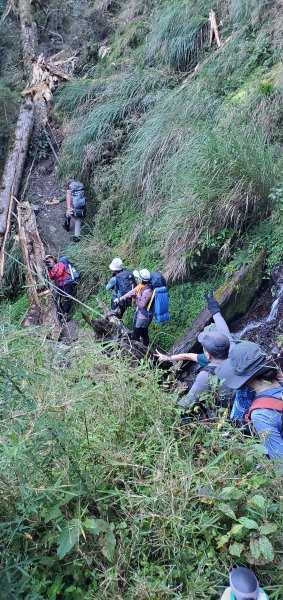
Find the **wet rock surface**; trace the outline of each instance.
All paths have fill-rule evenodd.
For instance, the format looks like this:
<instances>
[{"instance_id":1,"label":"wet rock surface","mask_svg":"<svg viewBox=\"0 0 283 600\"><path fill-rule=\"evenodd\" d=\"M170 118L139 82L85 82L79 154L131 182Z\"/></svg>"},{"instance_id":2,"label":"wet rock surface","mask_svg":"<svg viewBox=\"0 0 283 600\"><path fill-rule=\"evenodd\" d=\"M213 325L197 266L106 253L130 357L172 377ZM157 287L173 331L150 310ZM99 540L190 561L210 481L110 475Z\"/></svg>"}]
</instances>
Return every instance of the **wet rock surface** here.
<instances>
[{"instance_id":1,"label":"wet rock surface","mask_svg":"<svg viewBox=\"0 0 283 600\"><path fill-rule=\"evenodd\" d=\"M265 350L269 351L276 345L283 346L283 265L277 265L272 270L270 280L267 288L257 295L246 314L240 319L230 325L230 329L236 339L244 339L256 342L262 346Z\"/></svg>"}]
</instances>

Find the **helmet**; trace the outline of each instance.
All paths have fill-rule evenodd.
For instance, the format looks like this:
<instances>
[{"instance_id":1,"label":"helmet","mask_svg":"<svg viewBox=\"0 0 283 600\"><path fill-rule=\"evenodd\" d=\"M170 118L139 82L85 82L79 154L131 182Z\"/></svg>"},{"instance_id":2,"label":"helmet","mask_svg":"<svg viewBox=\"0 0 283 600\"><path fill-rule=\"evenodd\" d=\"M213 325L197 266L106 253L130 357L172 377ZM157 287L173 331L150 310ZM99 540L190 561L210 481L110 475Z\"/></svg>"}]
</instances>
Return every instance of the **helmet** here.
<instances>
[{"instance_id":1,"label":"helmet","mask_svg":"<svg viewBox=\"0 0 283 600\"><path fill-rule=\"evenodd\" d=\"M146 269L142 269L138 271L138 270L133 271L133 275L137 278L144 282L150 281L151 276L150 272Z\"/></svg>"},{"instance_id":2,"label":"helmet","mask_svg":"<svg viewBox=\"0 0 283 600\"><path fill-rule=\"evenodd\" d=\"M118 258L114 258L109 266L109 269L112 271L119 271L123 269L123 262L120 258L116 257Z\"/></svg>"}]
</instances>

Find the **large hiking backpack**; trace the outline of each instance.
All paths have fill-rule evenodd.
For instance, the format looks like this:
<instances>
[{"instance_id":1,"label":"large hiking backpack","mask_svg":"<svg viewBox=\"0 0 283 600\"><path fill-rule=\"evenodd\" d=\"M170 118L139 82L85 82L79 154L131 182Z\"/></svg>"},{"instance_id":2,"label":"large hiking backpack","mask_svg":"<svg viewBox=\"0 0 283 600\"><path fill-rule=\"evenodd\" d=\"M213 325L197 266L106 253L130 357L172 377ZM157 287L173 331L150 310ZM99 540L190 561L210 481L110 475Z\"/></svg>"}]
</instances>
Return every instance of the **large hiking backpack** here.
<instances>
[{"instance_id":1,"label":"large hiking backpack","mask_svg":"<svg viewBox=\"0 0 283 600\"><path fill-rule=\"evenodd\" d=\"M69 275L69 277L64 280L64 283L68 283L77 282L80 276L79 272L77 271L75 267L72 266L68 258L64 257L62 257L58 259L58 263L60 262L64 264L66 268L66 270Z\"/></svg>"},{"instance_id":2,"label":"large hiking backpack","mask_svg":"<svg viewBox=\"0 0 283 600\"><path fill-rule=\"evenodd\" d=\"M154 313L155 319L157 323L165 322L170 319L171 315L169 313L169 299L167 290L166 285L166 281L163 275L159 272L152 272L151 275L151 286L153 290L153 294L147 309L150 312L151 306Z\"/></svg>"},{"instance_id":3,"label":"large hiking backpack","mask_svg":"<svg viewBox=\"0 0 283 600\"><path fill-rule=\"evenodd\" d=\"M117 295L124 295L136 286L136 281L133 274L133 271L125 269L124 269L116 275L116 280L115 291Z\"/></svg>"},{"instance_id":4,"label":"large hiking backpack","mask_svg":"<svg viewBox=\"0 0 283 600\"><path fill-rule=\"evenodd\" d=\"M73 214L75 218L83 218L86 213L86 200L84 191L84 187L82 183L77 181L73 181L69 183L69 188L71 192L71 205L73 210Z\"/></svg>"}]
</instances>

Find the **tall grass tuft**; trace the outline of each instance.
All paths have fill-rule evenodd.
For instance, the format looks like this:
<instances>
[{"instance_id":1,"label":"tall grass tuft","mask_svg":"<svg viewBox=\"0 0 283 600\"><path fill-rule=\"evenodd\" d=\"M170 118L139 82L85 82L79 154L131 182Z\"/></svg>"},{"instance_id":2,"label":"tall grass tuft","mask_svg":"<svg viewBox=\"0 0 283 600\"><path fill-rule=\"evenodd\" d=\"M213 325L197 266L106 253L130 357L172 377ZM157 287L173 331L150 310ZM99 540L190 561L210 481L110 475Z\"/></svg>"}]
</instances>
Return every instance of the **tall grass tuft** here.
<instances>
[{"instance_id":1,"label":"tall grass tuft","mask_svg":"<svg viewBox=\"0 0 283 600\"><path fill-rule=\"evenodd\" d=\"M274 600L279 600L282 589L282 543L281 476L274 464L262 457L261 447L255 439L244 437L230 426L224 414L218 421L201 422L196 415L187 427L181 428L173 407L176 397L166 393L158 383L159 374L146 363L132 370L127 359L111 344L101 346L83 334L75 348L57 347L35 330L33 334L15 329L1 310L1 335L2 357L0 375L2 395L1 414L2 419L0 460L1 478L0 504L2 517L1 537L2 565L0 577L1 593L4 598L36 597L40 600L54 596L105 600L116 599L150 598L154 599L190 597L200 600L217 598L226 584L229 570L236 560L239 565L252 563L261 582Z\"/></svg>"}]
</instances>

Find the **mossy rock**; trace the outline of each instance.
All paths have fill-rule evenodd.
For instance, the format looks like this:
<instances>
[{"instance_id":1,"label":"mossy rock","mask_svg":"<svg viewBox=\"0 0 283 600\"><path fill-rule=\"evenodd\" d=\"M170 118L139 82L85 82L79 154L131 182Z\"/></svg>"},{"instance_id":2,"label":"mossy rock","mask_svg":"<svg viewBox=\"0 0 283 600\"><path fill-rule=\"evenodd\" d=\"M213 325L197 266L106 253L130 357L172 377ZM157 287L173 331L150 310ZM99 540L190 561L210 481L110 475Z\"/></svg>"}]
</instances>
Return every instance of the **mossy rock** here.
<instances>
[{"instance_id":1,"label":"mossy rock","mask_svg":"<svg viewBox=\"0 0 283 600\"><path fill-rule=\"evenodd\" d=\"M262 250L250 264L239 269L233 278L216 290L215 295L221 307L222 313L227 322L231 321L237 316L243 315L247 310L261 283L266 254L265 250ZM173 354L198 350L197 336L211 320L211 316L207 308L204 308L199 315L183 335L174 345L171 351Z\"/></svg>"}]
</instances>

